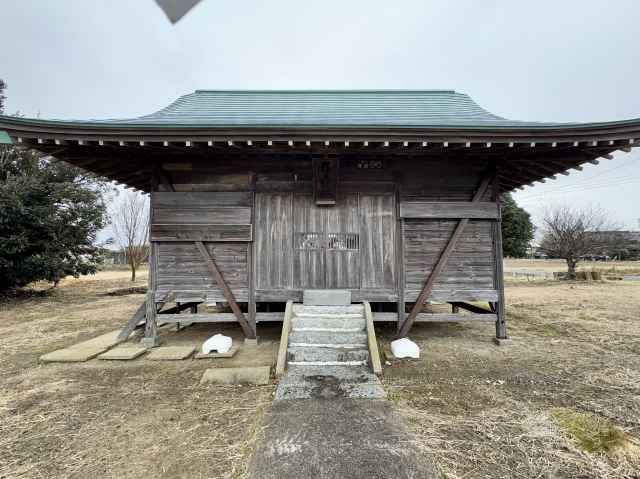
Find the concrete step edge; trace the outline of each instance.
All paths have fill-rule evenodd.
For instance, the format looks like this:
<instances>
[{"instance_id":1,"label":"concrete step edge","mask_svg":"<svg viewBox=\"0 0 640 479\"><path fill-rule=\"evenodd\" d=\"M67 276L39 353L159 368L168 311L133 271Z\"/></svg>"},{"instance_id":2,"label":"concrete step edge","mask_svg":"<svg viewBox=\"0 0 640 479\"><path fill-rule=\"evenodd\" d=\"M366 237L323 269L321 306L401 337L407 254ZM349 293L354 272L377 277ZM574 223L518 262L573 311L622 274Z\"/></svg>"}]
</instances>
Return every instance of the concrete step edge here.
<instances>
[{"instance_id":1,"label":"concrete step edge","mask_svg":"<svg viewBox=\"0 0 640 479\"><path fill-rule=\"evenodd\" d=\"M342 332L347 333L355 333L364 331L364 328L332 328L310 327L299 327L293 326L292 331L297 332L333 332L338 333Z\"/></svg>"},{"instance_id":2,"label":"concrete step edge","mask_svg":"<svg viewBox=\"0 0 640 479\"><path fill-rule=\"evenodd\" d=\"M342 344L328 343L295 343L289 342L289 348L304 347L330 348L356 349L362 349L367 348L367 345L363 343L355 343L351 344L347 343Z\"/></svg>"},{"instance_id":3,"label":"concrete step edge","mask_svg":"<svg viewBox=\"0 0 640 479\"><path fill-rule=\"evenodd\" d=\"M363 360L364 361L313 361L291 362L293 361L288 362L289 365L294 366L302 367L307 366L363 366L367 365L367 362Z\"/></svg>"}]
</instances>

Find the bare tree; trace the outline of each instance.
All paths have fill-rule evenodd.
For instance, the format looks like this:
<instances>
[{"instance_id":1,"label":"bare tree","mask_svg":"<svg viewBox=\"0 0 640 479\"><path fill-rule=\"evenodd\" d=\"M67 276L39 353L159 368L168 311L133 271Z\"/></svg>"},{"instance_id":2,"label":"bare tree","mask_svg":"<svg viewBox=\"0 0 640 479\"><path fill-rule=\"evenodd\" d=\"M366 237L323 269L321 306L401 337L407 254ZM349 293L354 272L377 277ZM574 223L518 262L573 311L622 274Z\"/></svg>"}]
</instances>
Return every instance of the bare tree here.
<instances>
[{"instance_id":1,"label":"bare tree","mask_svg":"<svg viewBox=\"0 0 640 479\"><path fill-rule=\"evenodd\" d=\"M541 250L551 257L561 258L566 261L568 269L568 279L576 279L576 267L581 258L587 255L596 254L596 249L602 246L602 241L597 239L596 233L606 230L610 231L617 228L609 220L607 214L601 210L592 208L580 209L567 206L557 206L547 210L543 219L542 231L543 235L540 245Z\"/></svg>"},{"instance_id":2,"label":"bare tree","mask_svg":"<svg viewBox=\"0 0 640 479\"><path fill-rule=\"evenodd\" d=\"M131 281L135 281L136 277L136 271L148 256L149 249L148 244L149 231L148 227L149 211L148 196L127 191L114 208L111 213L112 224L115 236L118 242L125 253L127 263L131 270Z\"/></svg>"}]
</instances>

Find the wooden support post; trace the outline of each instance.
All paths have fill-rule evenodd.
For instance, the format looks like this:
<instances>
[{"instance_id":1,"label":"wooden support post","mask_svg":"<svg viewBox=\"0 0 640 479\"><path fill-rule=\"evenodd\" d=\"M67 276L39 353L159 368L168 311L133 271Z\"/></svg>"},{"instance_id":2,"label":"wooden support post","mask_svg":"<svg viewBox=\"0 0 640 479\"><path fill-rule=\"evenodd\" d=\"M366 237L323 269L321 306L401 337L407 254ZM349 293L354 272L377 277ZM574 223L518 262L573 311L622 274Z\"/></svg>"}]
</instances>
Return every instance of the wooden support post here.
<instances>
[{"instance_id":1,"label":"wooden support post","mask_svg":"<svg viewBox=\"0 0 640 479\"><path fill-rule=\"evenodd\" d=\"M256 309L255 288L255 241L252 241L247 244L247 258L248 272L247 276L248 280L248 320L250 327L257 333ZM255 195L256 177L255 173L251 173L249 180L252 189L251 198L251 228L255 229ZM252 231L251 239L255 238L255 231Z\"/></svg>"},{"instance_id":2,"label":"wooden support post","mask_svg":"<svg viewBox=\"0 0 640 479\"><path fill-rule=\"evenodd\" d=\"M195 244L203 258L206 260L208 269L212 273L217 284L222 290L226 300L229 304L241 327L246 337L252 339L256 337L256 332L252 329L238 305L231 291L225 281L215 261L202 241L196 241Z\"/></svg>"},{"instance_id":3,"label":"wooden support post","mask_svg":"<svg viewBox=\"0 0 640 479\"><path fill-rule=\"evenodd\" d=\"M158 346L160 342L159 336L157 330L157 323L156 318L158 307L157 309L155 299L156 277L157 245L155 242L151 242L150 247L148 287L148 291L146 297L145 307L146 311L145 316L145 333L141 343L147 348L152 348ZM158 174L159 168L156 167L152 173L151 182L150 203L151 205L149 219L149 231L153 220L153 201L154 193L158 188Z\"/></svg>"},{"instance_id":4,"label":"wooden support post","mask_svg":"<svg viewBox=\"0 0 640 479\"><path fill-rule=\"evenodd\" d=\"M459 221L449 241L440 256L423 287L412 309L407 318L401 326L398 335L401 338L406 336L414 323L417 316L420 312L425 302L429 298L436 280L439 275L444 269L449 258L452 252L455 248L469 220L467 217ZM492 179L492 175L487 175L483 180L473 196L472 202L477 202L482 199Z\"/></svg>"},{"instance_id":5,"label":"wooden support post","mask_svg":"<svg viewBox=\"0 0 640 479\"><path fill-rule=\"evenodd\" d=\"M498 300L495 306L497 315L496 326L496 339L499 340L507 339L505 306L504 285L503 260L502 239L501 226L502 228L501 214L496 222L494 222L493 227L494 266L495 264L494 275L494 286L498 293ZM494 201L500 203L500 181L496 170L494 172L492 197Z\"/></svg>"},{"instance_id":6,"label":"wooden support post","mask_svg":"<svg viewBox=\"0 0 640 479\"><path fill-rule=\"evenodd\" d=\"M396 232L396 240L397 248L396 255L397 287L398 294L397 305L397 330L399 331L405 319L406 314L405 309L405 298L404 294L405 290L404 252L404 221L401 217L400 212L400 196L399 185L401 181L401 178L397 178L396 184L395 201L397 223Z\"/></svg>"},{"instance_id":7,"label":"wooden support post","mask_svg":"<svg viewBox=\"0 0 640 479\"><path fill-rule=\"evenodd\" d=\"M145 333L144 337L141 342L145 348L150 348L157 347L160 343L160 341L157 329L155 294L155 291L151 290L147 293L146 304L146 310Z\"/></svg>"}]
</instances>

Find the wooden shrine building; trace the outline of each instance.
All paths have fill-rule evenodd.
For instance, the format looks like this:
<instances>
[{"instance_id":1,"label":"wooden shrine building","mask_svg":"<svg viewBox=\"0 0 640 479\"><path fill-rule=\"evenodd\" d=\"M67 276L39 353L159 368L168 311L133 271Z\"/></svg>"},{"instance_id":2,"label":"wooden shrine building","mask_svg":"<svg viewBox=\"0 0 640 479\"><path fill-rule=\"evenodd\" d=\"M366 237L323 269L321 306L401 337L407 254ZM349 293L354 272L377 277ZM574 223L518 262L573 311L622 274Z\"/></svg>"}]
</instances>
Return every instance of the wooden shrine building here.
<instances>
[{"instance_id":1,"label":"wooden shrine building","mask_svg":"<svg viewBox=\"0 0 640 479\"><path fill-rule=\"evenodd\" d=\"M0 140L34 149L151 195L151 256L145 333L152 342L156 336L156 317L169 305L175 321L238 321L248 337L255 337L257 322L282 320L285 301L300 301L305 289L350 289L353 302L369 301L373 306L375 320L397 321L400 336L406 335L414 321L495 321L497 338L506 338L502 269L500 194L595 163L617 150L628 151L640 143L640 120L579 124L536 123L507 120L484 110L467 95L450 91L199 91L183 96L164 109L144 117L122 120L66 121L0 117ZM225 302L231 306L232 313L197 313L198 303ZM422 306L428 302L451 303L451 313L428 313ZM491 304L490 312L469 303L480 301Z\"/></svg>"}]
</instances>

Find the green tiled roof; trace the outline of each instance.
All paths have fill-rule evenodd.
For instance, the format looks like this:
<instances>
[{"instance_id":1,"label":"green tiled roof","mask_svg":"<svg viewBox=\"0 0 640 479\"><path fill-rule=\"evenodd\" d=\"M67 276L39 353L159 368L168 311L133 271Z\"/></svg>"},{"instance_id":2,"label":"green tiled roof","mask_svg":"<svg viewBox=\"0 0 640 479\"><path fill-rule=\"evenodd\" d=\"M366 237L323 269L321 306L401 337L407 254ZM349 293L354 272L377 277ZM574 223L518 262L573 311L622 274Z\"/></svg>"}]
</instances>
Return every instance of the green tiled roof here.
<instances>
[{"instance_id":1,"label":"green tiled roof","mask_svg":"<svg viewBox=\"0 0 640 479\"><path fill-rule=\"evenodd\" d=\"M183 96L165 108L150 115L117 122L153 125L179 124L218 126L416 126L506 126L523 123L506 120L483 109L467 95L450 90L431 90L417 91L395 90L368 91L364 90L342 91L232 91L199 90Z\"/></svg>"},{"instance_id":2,"label":"green tiled roof","mask_svg":"<svg viewBox=\"0 0 640 479\"><path fill-rule=\"evenodd\" d=\"M531 131L572 131L597 128L638 128L640 119L591 123L552 123L509 120L488 112L465 94L449 90L291 90L287 91L249 90L197 90L175 100L172 104L152 114L128 119L76 120L48 120L0 116L0 125L27 125L42 128L54 127L114 129L124 128L133 130L141 128L153 129L222 128L271 128L294 129L328 128L343 129L440 129L482 131L526 130Z\"/></svg>"},{"instance_id":3,"label":"green tiled roof","mask_svg":"<svg viewBox=\"0 0 640 479\"><path fill-rule=\"evenodd\" d=\"M6 131L4 131L0 130L0 144L11 144L13 143L10 137Z\"/></svg>"}]
</instances>

